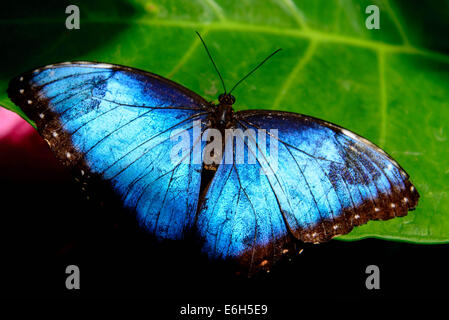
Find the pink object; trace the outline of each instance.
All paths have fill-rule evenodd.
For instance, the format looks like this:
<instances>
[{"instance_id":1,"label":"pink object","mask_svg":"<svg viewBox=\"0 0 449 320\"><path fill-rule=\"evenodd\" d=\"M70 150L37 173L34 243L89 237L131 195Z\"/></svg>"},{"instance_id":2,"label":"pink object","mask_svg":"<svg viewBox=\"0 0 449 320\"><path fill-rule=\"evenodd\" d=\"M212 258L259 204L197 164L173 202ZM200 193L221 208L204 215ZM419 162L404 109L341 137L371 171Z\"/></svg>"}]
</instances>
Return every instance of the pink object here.
<instances>
[{"instance_id":1,"label":"pink object","mask_svg":"<svg viewBox=\"0 0 449 320\"><path fill-rule=\"evenodd\" d=\"M4 180L23 181L34 181L38 180L49 181L58 181L70 179L70 175L66 169L57 161L46 143L29 123L16 114L0 106L0 179Z\"/></svg>"},{"instance_id":2,"label":"pink object","mask_svg":"<svg viewBox=\"0 0 449 320\"><path fill-rule=\"evenodd\" d=\"M16 114L2 107L0 110L0 142L8 141L12 143L16 143L21 141L33 132L34 128Z\"/></svg>"}]
</instances>

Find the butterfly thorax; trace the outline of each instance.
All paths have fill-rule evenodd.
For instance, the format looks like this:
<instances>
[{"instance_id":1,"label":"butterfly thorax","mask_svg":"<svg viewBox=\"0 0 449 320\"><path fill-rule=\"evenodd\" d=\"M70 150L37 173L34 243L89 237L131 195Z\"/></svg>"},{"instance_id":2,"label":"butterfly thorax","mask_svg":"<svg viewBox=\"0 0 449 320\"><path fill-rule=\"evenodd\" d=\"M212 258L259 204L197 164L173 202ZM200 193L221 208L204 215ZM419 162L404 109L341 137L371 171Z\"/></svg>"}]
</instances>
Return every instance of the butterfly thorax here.
<instances>
[{"instance_id":1,"label":"butterfly thorax","mask_svg":"<svg viewBox=\"0 0 449 320\"><path fill-rule=\"evenodd\" d=\"M227 94L221 94L218 99L219 99L219 103L216 110L215 115L214 124L217 128L222 130L228 127L232 124L233 116L233 110L232 106L235 102L234 96Z\"/></svg>"},{"instance_id":2,"label":"butterfly thorax","mask_svg":"<svg viewBox=\"0 0 449 320\"><path fill-rule=\"evenodd\" d=\"M235 102L235 98L229 94L221 94L218 99L219 103L216 105L211 104L215 110L209 119L210 120L209 124L208 129L216 129L220 131L222 137L225 137L225 130L232 127L234 124L234 112L232 106ZM206 164L203 165L203 170L210 171L214 173L217 169L218 165L221 161L221 157L223 153L225 146L225 139L222 139L222 148L218 155L213 153L216 151L212 151L211 158L216 158L217 161L212 163ZM211 137L211 141L214 139Z\"/></svg>"}]
</instances>

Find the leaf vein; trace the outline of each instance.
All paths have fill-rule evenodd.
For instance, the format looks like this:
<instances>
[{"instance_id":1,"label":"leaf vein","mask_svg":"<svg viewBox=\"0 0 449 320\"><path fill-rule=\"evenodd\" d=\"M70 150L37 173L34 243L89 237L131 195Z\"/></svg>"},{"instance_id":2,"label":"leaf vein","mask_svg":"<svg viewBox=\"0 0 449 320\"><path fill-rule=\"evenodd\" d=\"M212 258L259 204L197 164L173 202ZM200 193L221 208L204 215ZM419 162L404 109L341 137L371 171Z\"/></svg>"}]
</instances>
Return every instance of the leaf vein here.
<instances>
[{"instance_id":1,"label":"leaf vein","mask_svg":"<svg viewBox=\"0 0 449 320\"><path fill-rule=\"evenodd\" d=\"M313 56L316 50L317 44L315 41L311 41L304 54L298 61L296 65L288 76L283 85L280 89L278 94L273 104L273 108L278 108L283 99L288 92L291 86L299 71L303 69L307 64Z\"/></svg>"}]
</instances>

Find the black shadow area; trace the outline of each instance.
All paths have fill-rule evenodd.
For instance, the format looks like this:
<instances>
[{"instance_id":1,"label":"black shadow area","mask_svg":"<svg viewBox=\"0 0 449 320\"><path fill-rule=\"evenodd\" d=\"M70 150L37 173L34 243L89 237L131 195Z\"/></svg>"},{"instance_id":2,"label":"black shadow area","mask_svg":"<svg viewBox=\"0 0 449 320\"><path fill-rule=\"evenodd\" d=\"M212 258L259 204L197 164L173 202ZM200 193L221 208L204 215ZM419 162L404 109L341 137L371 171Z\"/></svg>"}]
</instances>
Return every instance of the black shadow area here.
<instances>
[{"instance_id":1,"label":"black shadow area","mask_svg":"<svg viewBox=\"0 0 449 320\"><path fill-rule=\"evenodd\" d=\"M399 9L400 15L400 19L404 21L403 27L406 33L411 36L411 40L414 45L431 50L437 51L445 54L449 53L449 2L437 0L424 1L394 0L394 6Z\"/></svg>"},{"instance_id":2,"label":"black shadow area","mask_svg":"<svg viewBox=\"0 0 449 320\"><path fill-rule=\"evenodd\" d=\"M128 28L132 19L139 15L130 2L118 0L82 1L65 1L55 0L41 1L25 0L23 1L3 1L0 13L0 35L2 43L0 54L0 77L8 79L20 73L42 65L79 59L80 56L106 44L111 41L119 34ZM78 5L80 12L80 29L66 29L66 20L69 15L65 13L68 5Z\"/></svg>"},{"instance_id":3,"label":"black shadow area","mask_svg":"<svg viewBox=\"0 0 449 320\"><path fill-rule=\"evenodd\" d=\"M1 289L3 297L26 298L137 298L146 300L149 306L170 305L168 309L174 312L179 306L187 304L213 304L241 302L263 303L294 307L295 301L303 303L306 299L319 300L404 298L431 299L448 299L449 262L446 258L449 245L419 245L384 241L372 239L354 242L331 241L325 244L309 246L298 256L281 261L267 273L248 279L227 273L225 266L211 264L199 253L199 249L180 242L174 243L158 243L137 229L132 219L111 207L98 206L86 200L78 185L70 180L61 167L58 178L52 179L45 178L19 182L6 179L1 180L2 215L1 232L2 254L1 273L3 277ZM70 264L78 265L81 273L81 290L67 290L65 286L65 268ZM371 264L380 268L380 290L368 290L364 284L368 276L366 269Z\"/></svg>"}]
</instances>

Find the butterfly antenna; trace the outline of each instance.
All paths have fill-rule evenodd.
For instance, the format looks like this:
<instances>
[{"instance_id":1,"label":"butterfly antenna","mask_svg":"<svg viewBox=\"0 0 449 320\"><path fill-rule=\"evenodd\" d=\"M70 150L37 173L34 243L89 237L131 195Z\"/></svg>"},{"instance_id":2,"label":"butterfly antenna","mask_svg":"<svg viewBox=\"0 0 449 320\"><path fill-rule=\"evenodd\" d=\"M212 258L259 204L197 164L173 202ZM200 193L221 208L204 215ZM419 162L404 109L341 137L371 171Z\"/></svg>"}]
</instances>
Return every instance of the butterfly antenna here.
<instances>
[{"instance_id":1,"label":"butterfly antenna","mask_svg":"<svg viewBox=\"0 0 449 320\"><path fill-rule=\"evenodd\" d=\"M203 39L197 30L196 33L200 39L211 61L222 83L223 88L224 90L225 95L227 91L225 85L224 81L213 59Z\"/></svg>"},{"instance_id":2,"label":"butterfly antenna","mask_svg":"<svg viewBox=\"0 0 449 320\"><path fill-rule=\"evenodd\" d=\"M229 94L231 94L234 89L247 78L259 68L268 60L278 52L282 50L281 48L279 49L278 49L272 53L267 57L260 63L251 71L234 85L234 87L230 90Z\"/></svg>"}]
</instances>

